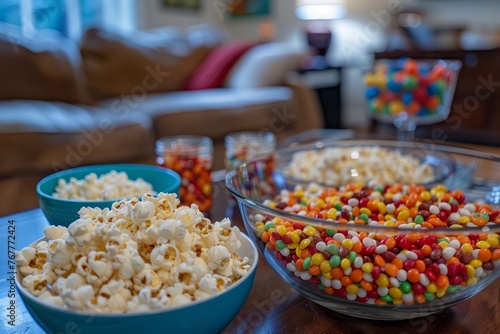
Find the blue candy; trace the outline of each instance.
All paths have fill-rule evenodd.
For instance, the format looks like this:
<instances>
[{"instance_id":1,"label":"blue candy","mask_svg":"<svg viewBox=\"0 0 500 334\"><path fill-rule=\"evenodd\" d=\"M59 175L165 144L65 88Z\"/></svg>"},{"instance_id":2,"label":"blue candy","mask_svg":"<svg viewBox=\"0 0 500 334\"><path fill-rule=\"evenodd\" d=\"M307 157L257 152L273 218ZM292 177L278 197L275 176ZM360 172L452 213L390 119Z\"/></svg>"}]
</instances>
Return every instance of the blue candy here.
<instances>
[{"instance_id":1,"label":"blue candy","mask_svg":"<svg viewBox=\"0 0 500 334\"><path fill-rule=\"evenodd\" d=\"M380 89L376 87L370 87L366 89L365 94L367 98L368 99L372 99L376 97L380 94Z\"/></svg>"},{"instance_id":2,"label":"blue candy","mask_svg":"<svg viewBox=\"0 0 500 334\"><path fill-rule=\"evenodd\" d=\"M402 101L405 105L409 105L413 100L413 94L409 92L405 92L402 96Z\"/></svg>"}]
</instances>

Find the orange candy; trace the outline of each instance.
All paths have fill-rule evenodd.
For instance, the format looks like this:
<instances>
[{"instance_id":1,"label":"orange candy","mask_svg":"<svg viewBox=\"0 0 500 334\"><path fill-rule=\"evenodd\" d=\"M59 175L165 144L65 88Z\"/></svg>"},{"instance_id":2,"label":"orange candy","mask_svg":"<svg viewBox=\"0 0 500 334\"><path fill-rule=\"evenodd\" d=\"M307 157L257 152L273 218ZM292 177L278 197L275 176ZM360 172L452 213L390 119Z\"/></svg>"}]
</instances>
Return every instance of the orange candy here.
<instances>
[{"instance_id":1,"label":"orange candy","mask_svg":"<svg viewBox=\"0 0 500 334\"><path fill-rule=\"evenodd\" d=\"M490 261L492 257L492 254L490 250L486 248L484 249L480 249L478 252L478 259L484 263Z\"/></svg>"},{"instance_id":2,"label":"orange candy","mask_svg":"<svg viewBox=\"0 0 500 334\"><path fill-rule=\"evenodd\" d=\"M407 273L407 277L408 281L412 283L416 283L420 281L420 273L417 269L413 268L411 268Z\"/></svg>"}]
</instances>

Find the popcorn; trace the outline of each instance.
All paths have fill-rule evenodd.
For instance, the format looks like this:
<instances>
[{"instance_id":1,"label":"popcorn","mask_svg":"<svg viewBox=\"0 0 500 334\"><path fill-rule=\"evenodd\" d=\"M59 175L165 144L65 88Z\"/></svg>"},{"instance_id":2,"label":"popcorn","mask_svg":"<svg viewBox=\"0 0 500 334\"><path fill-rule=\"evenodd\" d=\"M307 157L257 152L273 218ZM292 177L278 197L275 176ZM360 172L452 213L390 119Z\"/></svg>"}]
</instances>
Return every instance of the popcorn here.
<instances>
[{"instance_id":1,"label":"popcorn","mask_svg":"<svg viewBox=\"0 0 500 334\"><path fill-rule=\"evenodd\" d=\"M144 194L153 192L152 185L140 178L134 181L128 179L128 175L124 172L111 171L98 177L95 173L90 173L82 180L71 178L69 182L63 179L59 179L56 187L56 191L52 194L55 197L66 199L95 201L102 200L116 200L122 198L130 198Z\"/></svg>"},{"instance_id":2,"label":"popcorn","mask_svg":"<svg viewBox=\"0 0 500 334\"><path fill-rule=\"evenodd\" d=\"M228 219L213 223L201 213L196 205L179 207L179 201L176 195L159 193L156 197L146 193L141 200L135 198L114 202L111 209L85 208L79 210L80 217L67 228L52 226L46 228L44 232L48 242L44 240L33 247L26 247L15 254L19 271L23 275L22 284L30 293L52 304L78 311L124 313L163 309L187 304L221 292L250 271L249 258L239 258L235 251L241 246L239 229L231 226Z\"/></svg>"},{"instance_id":3,"label":"popcorn","mask_svg":"<svg viewBox=\"0 0 500 334\"><path fill-rule=\"evenodd\" d=\"M291 160L284 170L285 175L293 178L333 185L340 185L358 180L365 183L373 182L377 184L410 183L424 183L432 181L434 177L434 171L432 166L426 163L422 163L415 157L375 146L373 147L346 147L328 148L320 150L312 150L297 152L293 155Z\"/></svg>"}]
</instances>

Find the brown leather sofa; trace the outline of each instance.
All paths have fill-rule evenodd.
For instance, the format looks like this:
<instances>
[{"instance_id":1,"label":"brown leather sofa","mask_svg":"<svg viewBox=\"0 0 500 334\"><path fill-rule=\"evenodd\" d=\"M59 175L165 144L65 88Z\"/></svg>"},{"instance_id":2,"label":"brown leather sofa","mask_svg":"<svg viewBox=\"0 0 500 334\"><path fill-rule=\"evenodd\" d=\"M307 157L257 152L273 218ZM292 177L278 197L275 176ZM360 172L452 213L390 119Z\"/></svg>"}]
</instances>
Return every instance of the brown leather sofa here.
<instances>
[{"instance_id":1,"label":"brown leather sofa","mask_svg":"<svg viewBox=\"0 0 500 334\"><path fill-rule=\"evenodd\" d=\"M323 123L316 98L312 91L299 83L286 83L284 74L277 84L252 87L232 87L187 91L183 90L184 84L191 74L217 45L227 42L222 32L210 27L194 27L184 30L168 28L153 32L139 32L125 36L97 29L89 30L78 45L58 35L44 33L26 39L16 28L0 25L0 216L39 206L35 189L38 180L58 170L84 165L108 163L155 163L154 143L156 139L166 136L185 134L210 136L215 142L215 168L223 167L223 138L229 132L271 130L281 139L305 130L322 127Z\"/></svg>"}]
</instances>

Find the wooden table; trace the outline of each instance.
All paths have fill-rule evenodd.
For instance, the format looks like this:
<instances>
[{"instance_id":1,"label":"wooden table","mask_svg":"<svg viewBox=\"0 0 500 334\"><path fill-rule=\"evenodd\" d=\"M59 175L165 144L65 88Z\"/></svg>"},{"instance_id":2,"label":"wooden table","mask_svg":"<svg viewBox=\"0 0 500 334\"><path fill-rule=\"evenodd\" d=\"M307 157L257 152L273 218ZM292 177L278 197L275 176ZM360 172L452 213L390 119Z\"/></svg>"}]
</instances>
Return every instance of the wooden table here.
<instances>
[{"instance_id":1,"label":"wooden table","mask_svg":"<svg viewBox=\"0 0 500 334\"><path fill-rule=\"evenodd\" d=\"M500 279L476 296L439 314L425 317L393 322L375 321L350 317L335 312L313 303L288 286L266 262L261 255L257 275L251 292L248 299L236 317L223 333L387 333L499 333L500 323ZM7 260L6 249L6 233L9 220L14 220L16 227L16 248L24 247L42 235L42 230L48 223L40 209L36 209L0 218L0 243L1 247L0 278L0 298L1 320L0 333L45 333L27 312L18 295L16 297L16 309L17 319L15 328L8 326L5 310L8 304ZM219 181L215 185L216 202L210 214L211 220L220 220L227 216L245 232L242 219L238 209L228 195L223 182Z\"/></svg>"}]
</instances>

